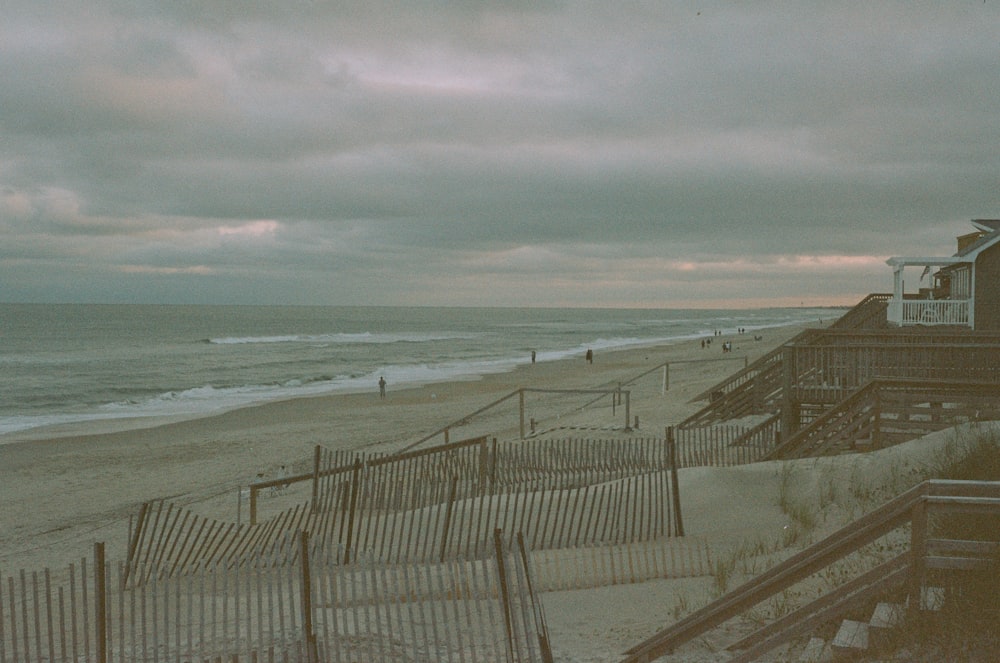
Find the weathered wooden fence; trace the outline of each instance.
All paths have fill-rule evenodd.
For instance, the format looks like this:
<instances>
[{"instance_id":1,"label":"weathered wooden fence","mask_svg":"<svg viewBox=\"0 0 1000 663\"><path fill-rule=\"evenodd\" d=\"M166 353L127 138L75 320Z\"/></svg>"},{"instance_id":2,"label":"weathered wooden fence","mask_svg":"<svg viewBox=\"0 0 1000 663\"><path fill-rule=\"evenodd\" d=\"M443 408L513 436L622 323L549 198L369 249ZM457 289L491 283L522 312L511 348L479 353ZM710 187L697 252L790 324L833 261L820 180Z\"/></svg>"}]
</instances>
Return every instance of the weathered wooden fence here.
<instances>
[{"instance_id":1,"label":"weathered wooden fence","mask_svg":"<svg viewBox=\"0 0 1000 663\"><path fill-rule=\"evenodd\" d=\"M547 440L501 443L479 439L395 456L352 458L317 447L313 474L285 478L286 483L311 480L312 498L259 522L255 514L248 525L215 521L165 502L144 503L129 538L127 575L133 582L143 582L151 572L161 577L220 563L245 565L262 556L272 558L287 547L282 542L289 532L313 532L313 553L338 558L345 564L361 553L387 563L477 558L490 552L493 529L505 531L510 546L516 533L523 533L533 549L560 548L651 540L682 534L679 493L664 440L565 441ZM273 480L251 488L252 513L256 514L259 487L275 487Z\"/></svg>"},{"instance_id":2,"label":"weathered wooden fence","mask_svg":"<svg viewBox=\"0 0 1000 663\"><path fill-rule=\"evenodd\" d=\"M534 588L538 591L571 590L641 582L653 579L694 577L712 574L712 559L707 543L703 538L687 536L617 545L557 550L540 550L531 552Z\"/></svg>"},{"instance_id":3,"label":"weathered wooden fence","mask_svg":"<svg viewBox=\"0 0 1000 663\"><path fill-rule=\"evenodd\" d=\"M534 549L560 548L651 540L678 534L679 508L670 471L650 472L603 484L536 492L530 488L460 500L448 498L436 505L389 511L368 510L355 498L346 509L312 510L308 503L299 505L264 523L238 526L201 517L167 502L145 504L131 538L127 578L138 584L155 577L168 577L194 569L221 564L243 566L260 557L274 558L277 564L290 561L281 556L288 533L302 527L315 533L313 553L348 563L359 555L367 555L386 563L478 558L490 550L490 534L494 528L523 533ZM355 482L341 493L349 496L361 493L358 483L374 480L360 471ZM447 493L457 493L454 479Z\"/></svg>"},{"instance_id":4,"label":"weathered wooden fence","mask_svg":"<svg viewBox=\"0 0 1000 663\"><path fill-rule=\"evenodd\" d=\"M673 436L676 444L676 461L678 467L690 467L703 466L724 467L752 463L763 459L772 452L779 440L780 417L773 414L754 426L725 424L688 428L668 428L667 437Z\"/></svg>"},{"instance_id":5,"label":"weathered wooden fence","mask_svg":"<svg viewBox=\"0 0 1000 663\"><path fill-rule=\"evenodd\" d=\"M125 563L103 562L103 544L95 546L95 560L84 559L61 574L47 571L7 577L0 587L0 663L33 663L43 661L104 662L215 661L386 661L551 661L544 616L532 585L531 560L522 541L511 549L496 535L494 554L478 560L408 565L386 565L363 560L349 566L312 558L301 534L296 564L274 564L262 558L251 566L221 564L165 579L151 574L148 582L136 585L125 582Z\"/></svg>"}]
</instances>

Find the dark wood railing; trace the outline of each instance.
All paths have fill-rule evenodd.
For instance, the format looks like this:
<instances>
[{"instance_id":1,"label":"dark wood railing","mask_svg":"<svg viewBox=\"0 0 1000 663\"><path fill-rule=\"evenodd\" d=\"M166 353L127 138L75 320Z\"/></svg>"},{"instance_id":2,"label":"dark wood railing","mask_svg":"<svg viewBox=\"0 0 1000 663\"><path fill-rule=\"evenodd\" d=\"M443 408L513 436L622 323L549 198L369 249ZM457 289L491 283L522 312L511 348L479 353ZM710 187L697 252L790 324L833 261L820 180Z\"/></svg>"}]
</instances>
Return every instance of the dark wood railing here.
<instances>
[{"instance_id":1,"label":"dark wood railing","mask_svg":"<svg viewBox=\"0 0 1000 663\"><path fill-rule=\"evenodd\" d=\"M887 326L887 313L888 303L892 298L892 293L871 293L831 325L831 328L844 329L872 329L883 328Z\"/></svg>"},{"instance_id":2,"label":"dark wood railing","mask_svg":"<svg viewBox=\"0 0 1000 663\"><path fill-rule=\"evenodd\" d=\"M671 652L679 646L726 622L897 529L910 525L910 545L908 551L862 573L854 579L792 613L788 617L728 646L729 650L741 650L732 661L750 661L825 622L839 618L849 609L894 586L906 587L910 609L915 610L920 606L920 595L928 569L966 568L988 563L995 554L996 544L989 540L978 546L948 538L947 534L933 537L931 515L971 512L992 517L1000 516L1000 482L949 481L931 480L922 483L688 616L628 650L621 663L645 663Z\"/></svg>"},{"instance_id":3,"label":"dark wood railing","mask_svg":"<svg viewBox=\"0 0 1000 663\"><path fill-rule=\"evenodd\" d=\"M1000 419L1000 384L939 380L879 380L871 380L776 447L767 455L766 459L791 458L832 454L846 451L875 449L896 444L967 421Z\"/></svg>"}]
</instances>

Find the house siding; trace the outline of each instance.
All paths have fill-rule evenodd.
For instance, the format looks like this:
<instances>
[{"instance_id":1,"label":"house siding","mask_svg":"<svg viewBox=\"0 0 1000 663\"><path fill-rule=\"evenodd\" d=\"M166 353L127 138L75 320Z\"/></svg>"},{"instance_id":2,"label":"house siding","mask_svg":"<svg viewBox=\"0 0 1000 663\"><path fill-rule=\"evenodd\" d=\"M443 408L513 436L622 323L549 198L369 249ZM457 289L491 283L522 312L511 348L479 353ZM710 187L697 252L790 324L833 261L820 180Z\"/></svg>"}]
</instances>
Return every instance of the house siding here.
<instances>
[{"instance_id":1,"label":"house siding","mask_svg":"<svg viewBox=\"0 0 1000 663\"><path fill-rule=\"evenodd\" d=\"M974 329L979 330L1000 330L1000 244L995 244L986 249L976 258L975 269L975 315Z\"/></svg>"}]
</instances>

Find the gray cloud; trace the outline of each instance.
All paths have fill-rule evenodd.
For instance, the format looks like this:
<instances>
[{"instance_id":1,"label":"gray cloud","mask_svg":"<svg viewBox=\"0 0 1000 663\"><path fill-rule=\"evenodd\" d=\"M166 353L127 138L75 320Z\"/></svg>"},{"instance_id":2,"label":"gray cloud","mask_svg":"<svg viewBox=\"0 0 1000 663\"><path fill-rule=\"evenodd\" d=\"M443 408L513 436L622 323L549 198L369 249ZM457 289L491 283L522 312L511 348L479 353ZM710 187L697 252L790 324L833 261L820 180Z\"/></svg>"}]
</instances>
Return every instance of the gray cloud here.
<instances>
[{"instance_id":1,"label":"gray cloud","mask_svg":"<svg viewBox=\"0 0 1000 663\"><path fill-rule=\"evenodd\" d=\"M764 303L847 303L890 286L887 255L950 253L953 236L968 231L968 218L1000 216L1000 87L995 84L1000 46L994 35L1000 12L991 2L936 7L906 3L728 3L446 2L427 7L395 2L315 3L146 2L32 3L16 0L0 30L0 300L592 305L756 305Z\"/></svg>"}]
</instances>

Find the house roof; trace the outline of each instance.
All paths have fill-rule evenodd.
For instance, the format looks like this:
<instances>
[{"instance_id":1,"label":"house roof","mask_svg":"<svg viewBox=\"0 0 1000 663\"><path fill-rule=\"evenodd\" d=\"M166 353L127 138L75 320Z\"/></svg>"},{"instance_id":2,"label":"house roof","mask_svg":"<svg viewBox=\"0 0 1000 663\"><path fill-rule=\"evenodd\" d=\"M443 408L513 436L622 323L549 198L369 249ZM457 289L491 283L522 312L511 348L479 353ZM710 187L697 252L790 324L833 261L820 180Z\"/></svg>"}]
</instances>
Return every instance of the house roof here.
<instances>
[{"instance_id":1,"label":"house roof","mask_svg":"<svg viewBox=\"0 0 1000 663\"><path fill-rule=\"evenodd\" d=\"M990 232L1000 230L1000 219L974 219L970 222L979 229L986 232Z\"/></svg>"},{"instance_id":2,"label":"house roof","mask_svg":"<svg viewBox=\"0 0 1000 663\"><path fill-rule=\"evenodd\" d=\"M955 254L956 257L968 257L973 259L982 251L986 248L996 243L1000 238L1000 220L974 220L973 224L981 228L985 231L984 235Z\"/></svg>"},{"instance_id":3,"label":"house roof","mask_svg":"<svg viewBox=\"0 0 1000 663\"><path fill-rule=\"evenodd\" d=\"M937 266L946 269L955 264L974 262L979 253L1000 241L1000 219L973 219L972 223L983 235L960 250L949 258L939 257L893 257L887 260L887 264L897 269L911 265Z\"/></svg>"}]
</instances>

